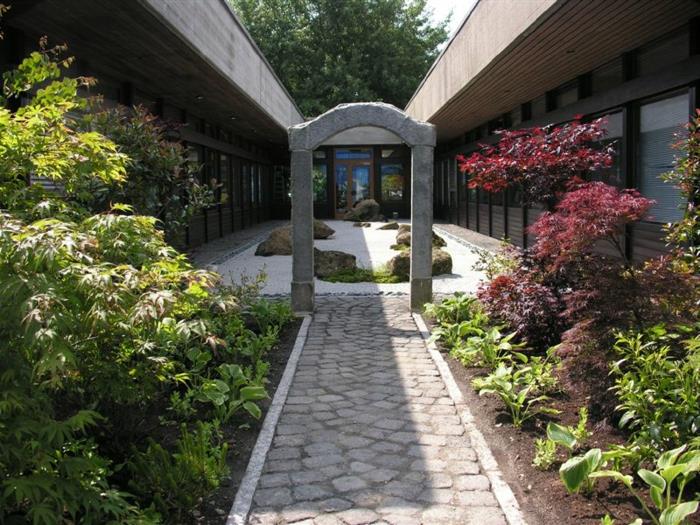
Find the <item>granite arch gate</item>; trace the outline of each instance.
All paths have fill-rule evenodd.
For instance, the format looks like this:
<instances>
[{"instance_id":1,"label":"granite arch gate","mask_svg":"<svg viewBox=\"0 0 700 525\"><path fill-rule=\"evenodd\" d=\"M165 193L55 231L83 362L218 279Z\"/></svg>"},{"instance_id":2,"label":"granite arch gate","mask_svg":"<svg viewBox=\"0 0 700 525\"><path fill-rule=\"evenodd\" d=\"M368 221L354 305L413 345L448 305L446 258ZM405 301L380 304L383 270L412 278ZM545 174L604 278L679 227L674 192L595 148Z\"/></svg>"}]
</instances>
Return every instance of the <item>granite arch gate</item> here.
<instances>
[{"instance_id":1,"label":"granite arch gate","mask_svg":"<svg viewBox=\"0 0 700 525\"><path fill-rule=\"evenodd\" d=\"M433 125L412 119L396 107L382 103L354 103L339 105L312 120L289 128L289 145L291 154L293 273L291 286L292 306L295 314L311 313L314 309L313 200L312 175L313 151L327 140L345 131L355 128L380 128L395 134L407 145L411 147L411 236L410 305L412 310L419 310L432 299L432 282L433 158L436 141L436 133Z\"/></svg>"}]
</instances>

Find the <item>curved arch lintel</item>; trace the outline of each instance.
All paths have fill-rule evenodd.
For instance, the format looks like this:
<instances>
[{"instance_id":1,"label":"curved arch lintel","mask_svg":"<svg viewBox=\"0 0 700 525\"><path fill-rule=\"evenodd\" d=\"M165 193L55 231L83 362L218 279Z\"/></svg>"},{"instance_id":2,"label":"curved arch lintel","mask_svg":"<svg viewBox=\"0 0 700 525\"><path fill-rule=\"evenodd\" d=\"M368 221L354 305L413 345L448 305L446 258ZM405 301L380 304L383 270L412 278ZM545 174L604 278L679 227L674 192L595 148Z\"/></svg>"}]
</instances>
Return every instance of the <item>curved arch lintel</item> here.
<instances>
[{"instance_id":1,"label":"curved arch lintel","mask_svg":"<svg viewBox=\"0 0 700 525\"><path fill-rule=\"evenodd\" d=\"M405 143L410 146L424 145L434 147L436 143L435 127L431 124L415 120L391 104L373 102L371 103L358 103L342 104L311 120L289 128L289 146L291 151L313 150L332 137L343 131L362 126L371 126L385 129L394 133Z\"/></svg>"}]
</instances>

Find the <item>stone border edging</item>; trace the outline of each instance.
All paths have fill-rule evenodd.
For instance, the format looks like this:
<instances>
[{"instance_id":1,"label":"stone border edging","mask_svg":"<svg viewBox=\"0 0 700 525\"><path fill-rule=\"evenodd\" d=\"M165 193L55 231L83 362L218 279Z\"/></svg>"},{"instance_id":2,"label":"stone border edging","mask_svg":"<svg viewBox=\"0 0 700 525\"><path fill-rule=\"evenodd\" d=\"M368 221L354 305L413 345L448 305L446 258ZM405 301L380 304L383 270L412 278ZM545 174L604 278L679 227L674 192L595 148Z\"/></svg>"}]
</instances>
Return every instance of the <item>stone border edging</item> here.
<instances>
[{"instance_id":1,"label":"stone border edging","mask_svg":"<svg viewBox=\"0 0 700 525\"><path fill-rule=\"evenodd\" d=\"M460 244L472 250L486 250L490 252L494 252L491 249L476 245L476 244L469 241L451 233L439 227L439 225L433 225L433 228L438 235L444 236L451 240Z\"/></svg>"},{"instance_id":2,"label":"stone border edging","mask_svg":"<svg viewBox=\"0 0 700 525\"><path fill-rule=\"evenodd\" d=\"M455 404L482 468L490 482L494 494L504 514L509 525L527 525L516 498L511 489L505 481L494 457L483 435L476 425L474 419L454 378L447 364L434 343L429 341L430 333L421 314L413 312L412 316L424 340L427 349L445 384L449 395Z\"/></svg>"},{"instance_id":3,"label":"stone border edging","mask_svg":"<svg viewBox=\"0 0 700 525\"><path fill-rule=\"evenodd\" d=\"M297 335L294 345L283 374L265 418L251 455L244 475L227 518L226 525L245 525L251 506L253 497L270 447L272 442L279 418L287 398L307 336L312 317L308 314L304 319Z\"/></svg>"}]
</instances>

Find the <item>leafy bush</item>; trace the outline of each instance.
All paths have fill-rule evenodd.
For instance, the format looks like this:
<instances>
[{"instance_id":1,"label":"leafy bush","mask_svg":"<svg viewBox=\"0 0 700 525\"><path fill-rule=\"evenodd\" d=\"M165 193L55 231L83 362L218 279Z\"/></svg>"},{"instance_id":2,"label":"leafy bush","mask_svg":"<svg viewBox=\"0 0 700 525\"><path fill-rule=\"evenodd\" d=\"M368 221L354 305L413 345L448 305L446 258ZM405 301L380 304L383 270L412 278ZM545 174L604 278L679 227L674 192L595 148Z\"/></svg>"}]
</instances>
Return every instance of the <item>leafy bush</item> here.
<instances>
[{"instance_id":1,"label":"leafy bush","mask_svg":"<svg viewBox=\"0 0 700 525\"><path fill-rule=\"evenodd\" d=\"M645 484L655 508L650 508L634 487L634 478L617 470L607 468L608 462L606 454L597 449L591 449L585 455L572 458L561 466L560 474L563 482L570 492L578 491L584 484L589 485L598 478L610 478L623 484L637 500L647 516L656 525L681 525L686 523L686 518L697 512L700 500L684 500L684 493L688 485L700 471L700 450L687 450L687 445L660 454L656 460L654 470L641 469L637 471L637 475ZM640 519L636 523L643 523Z\"/></svg>"},{"instance_id":2,"label":"leafy bush","mask_svg":"<svg viewBox=\"0 0 700 525\"><path fill-rule=\"evenodd\" d=\"M659 325L640 333L619 333L614 348L620 359L611 365L612 373L615 378L615 392L620 402L618 408L622 413L619 425L631 430L634 442L663 450L683 443L700 432L700 337L697 327L682 327L672 332Z\"/></svg>"},{"instance_id":3,"label":"leafy bush","mask_svg":"<svg viewBox=\"0 0 700 525\"><path fill-rule=\"evenodd\" d=\"M444 325L468 321L483 311L475 297L459 292L458 292L438 303L430 303L425 306L425 314L430 317L435 319L440 325Z\"/></svg>"},{"instance_id":4,"label":"leafy bush","mask_svg":"<svg viewBox=\"0 0 700 525\"><path fill-rule=\"evenodd\" d=\"M557 410L543 405L551 398L543 394L537 394L537 380L531 373L532 369L528 366L517 367L513 365L507 366L503 363L498 366L494 372L483 378L475 378L472 383L479 395L492 394L499 396L508 409L513 423L516 428L520 428L524 422L540 414L558 414Z\"/></svg>"},{"instance_id":5,"label":"leafy bush","mask_svg":"<svg viewBox=\"0 0 700 525\"><path fill-rule=\"evenodd\" d=\"M213 195L211 186L199 184L197 176L200 167L192 165L188 160L185 146L168 138L169 134L176 130L173 125L161 121L142 107L127 108L122 106L103 110L97 106L97 111L85 112L80 123L81 128L97 132L114 142L121 153L127 156L126 166L127 176L122 184L106 184L96 181L92 190L95 200L90 208L95 212L109 209L110 203L121 202L131 204L135 213L157 218L164 229L168 240L180 244L184 242L182 236L191 217L203 208L213 203Z\"/></svg>"},{"instance_id":6,"label":"leafy bush","mask_svg":"<svg viewBox=\"0 0 700 525\"><path fill-rule=\"evenodd\" d=\"M196 269L166 243L154 217L130 215L132 207L115 204L107 213L89 214L101 197L90 190L124 184L129 161L108 138L95 131L81 130L70 116L86 108L76 92L87 80L61 79L55 51L33 52L15 71L4 73L3 96L16 97L40 84L35 96L14 114L0 107L0 295L0 353L0 522L73 523L85 524L179 522L196 502L196 495L209 491L223 471L226 448L219 445L214 419L224 420L242 411L259 418L268 366L264 356L274 344L284 316L276 322L270 316L283 313L285 308L258 305L253 313L253 326L268 328L258 333L247 328L240 312L242 303L231 289L221 287L219 275ZM50 191L40 184L27 184L28 173L54 181L60 190ZM185 423L177 443L171 447L173 420ZM129 488L125 465L136 467L135 486ZM150 439L147 451L135 451L134 445ZM156 477L160 483L157 493L148 493ZM162 516L145 506L155 502ZM138 488L138 498L126 492Z\"/></svg>"},{"instance_id":7,"label":"leafy bush","mask_svg":"<svg viewBox=\"0 0 700 525\"><path fill-rule=\"evenodd\" d=\"M599 141L605 136L604 118L585 123L578 117L572 122L557 126L536 127L507 131L498 131L500 138L496 146L484 145L481 151L473 153L469 157L457 156L460 171L472 175L469 184L471 188L481 188L490 192L498 192L515 185L522 190L524 204L542 203L551 204L573 179L586 177L590 172L606 168L612 165L614 152L612 144L601 149Z\"/></svg>"},{"instance_id":8,"label":"leafy bush","mask_svg":"<svg viewBox=\"0 0 700 525\"><path fill-rule=\"evenodd\" d=\"M539 438L535 440L535 454L532 462L532 466L539 470L545 471L550 469L556 460L556 443L550 439L541 439Z\"/></svg>"},{"instance_id":9,"label":"leafy bush","mask_svg":"<svg viewBox=\"0 0 700 525\"><path fill-rule=\"evenodd\" d=\"M166 450L158 443L149 438L147 448L142 452L136 451L131 457L127 466L130 475L129 488L144 502L144 506L153 504L157 511L178 523L186 517L188 511L196 506L202 497L219 486L219 481L229 471L226 462L227 447L225 443L221 444L221 438L218 428L218 423L205 423L199 422L194 430L190 431L183 425L172 453Z\"/></svg>"},{"instance_id":10,"label":"leafy bush","mask_svg":"<svg viewBox=\"0 0 700 525\"><path fill-rule=\"evenodd\" d=\"M491 316L505 322L510 329L515 330L519 338L523 339L536 348L546 348L558 343L565 324L561 316L564 309L564 304L551 287L536 281L536 273L523 266L512 273L499 275L481 288L478 293L479 300Z\"/></svg>"},{"instance_id":11,"label":"leafy bush","mask_svg":"<svg viewBox=\"0 0 700 525\"><path fill-rule=\"evenodd\" d=\"M503 362L510 362L516 360L527 361L527 357L517 350L523 349L524 344L511 342L517 334L513 333L504 336L498 327L492 327L476 335L472 335L454 345L450 351L450 356L457 358L464 366L483 366L494 369ZM463 326L466 322L456 326Z\"/></svg>"}]
</instances>

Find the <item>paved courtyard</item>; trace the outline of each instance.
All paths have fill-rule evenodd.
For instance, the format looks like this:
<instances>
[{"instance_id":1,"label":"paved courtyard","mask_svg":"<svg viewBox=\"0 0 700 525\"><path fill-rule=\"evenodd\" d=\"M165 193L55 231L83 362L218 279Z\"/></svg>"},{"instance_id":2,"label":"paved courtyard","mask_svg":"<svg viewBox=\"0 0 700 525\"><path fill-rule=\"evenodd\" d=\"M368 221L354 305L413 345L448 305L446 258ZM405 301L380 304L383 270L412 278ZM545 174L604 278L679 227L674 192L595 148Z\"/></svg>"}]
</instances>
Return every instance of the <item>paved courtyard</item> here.
<instances>
[{"instance_id":1,"label":"paved courtyard","mask_svg":"<svg viewBox=\"0 0 700 525\"><path fill-rule=\"evenodd\" d=\"M317 299L317 310L310 325L308 336L254 496L248 524L348 525L371 524L411 525L416 524L458 524L500 525L506 523L453 402L408 309L406 297L323 297Z\"/></svg>"},{"instance_id":2,"label":"paved courtyard","mask_svg":"<svg viewBox=\"0 0 700 525\"><path fill-rule=\"evenodd\" d=\"M389 247L395 243L396 230L379 230L384 223L377 222L371 223L371 227L354 227L352 222L329 220L325 222L337 232L330 239L315 240L314 245L321 250L338 250L356 255L358 267L378 269L398 253ZM257 245L267 235L263 235L235 255L215 262L216 269L227 282L239 283L243 275L253 276L263 270L269 277L262 290L262 294L273 295L289 294L292 275L292 256L277 256L263 257L254 255ZM452 274L433 277L433 288L436 293L451 293L457 290L473 293L484 275L471 268L478 258L470 248L451 237L445 236L447 244L445 249L452 256L453 264ZM409 283L384 284L370 283L334 283L316 279L316 293L333 295L340 294L372 294L387 293L404 294L409 292Z\"/></svg>"}]
</instances>

